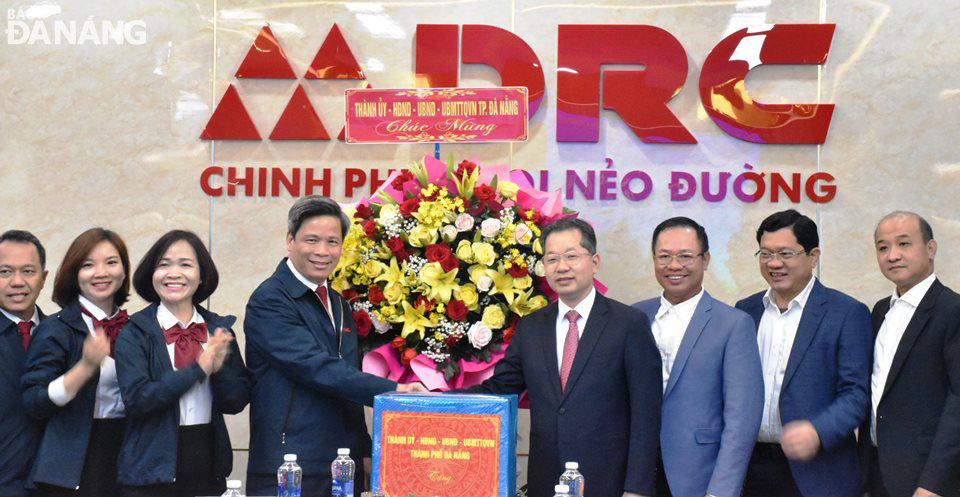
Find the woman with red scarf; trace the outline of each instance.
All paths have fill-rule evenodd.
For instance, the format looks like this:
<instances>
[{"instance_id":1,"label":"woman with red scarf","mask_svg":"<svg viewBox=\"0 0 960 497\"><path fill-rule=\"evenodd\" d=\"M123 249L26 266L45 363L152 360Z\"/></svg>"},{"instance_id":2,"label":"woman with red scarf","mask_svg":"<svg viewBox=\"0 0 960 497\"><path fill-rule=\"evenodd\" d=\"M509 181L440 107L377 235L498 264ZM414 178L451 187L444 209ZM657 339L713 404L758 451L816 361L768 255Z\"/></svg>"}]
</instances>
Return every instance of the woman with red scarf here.
<instances>
[{"instance_id":1,"label":"woman with red scarf","mask_svg":"<svg viewBox=\"0 0 960 497\"><path fill-rule=\"evenodd\" d=\"M30 478L38 496L99 496L116 495L117 458L125 427L125 410L118 385L114 355L114 344L127 319L127 313L119 307L127 301L130 286L128 253L124 243L116 233L102 228L93 228L79 235L71 244L55 277L53 299L63 310L40 323L31 342L22 380L24 404L31 415L47 422Z\"/></svg>"},{"instance_id":2,"label":"woman with red scarf","mask_svg":"<svg viewBox=\"0 0 960 497\"><path fill-rule=\"evenodd\" d=\"M116 349L117 374L128 417L128 424L118 460L119 495L126 497L176 497L221 494L225 488L225 478L232 470L232 450L223 415L239 413L249 401L250 378L231 329L236 317L216 315L200 306L218 287L218 273L209 252L193 232L174 230L164 235L151 247L138 266L133 277L134 288L150 305L132 316L118 338Z\"/></svg>"}]
</instances>

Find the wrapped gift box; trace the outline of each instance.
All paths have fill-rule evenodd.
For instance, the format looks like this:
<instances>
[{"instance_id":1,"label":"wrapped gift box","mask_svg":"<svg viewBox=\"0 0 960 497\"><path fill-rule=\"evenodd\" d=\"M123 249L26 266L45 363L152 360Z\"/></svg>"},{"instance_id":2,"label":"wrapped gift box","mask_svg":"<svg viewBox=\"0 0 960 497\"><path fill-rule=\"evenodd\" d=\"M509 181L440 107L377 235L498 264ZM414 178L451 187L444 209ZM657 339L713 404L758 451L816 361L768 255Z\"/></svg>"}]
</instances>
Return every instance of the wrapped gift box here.
<instances>
[{"instance_id":1,"label":"wrapped gift box","mask_svg":"<svg viewBox=\"0 0 960 497\"><path fill-rule=\"evenodd\" d=\"M515 464L517 396L479 395L423 395L390 393L376 396L374 404L372 488L393 497L515 497Z\"/></svg>"}]
</instances>

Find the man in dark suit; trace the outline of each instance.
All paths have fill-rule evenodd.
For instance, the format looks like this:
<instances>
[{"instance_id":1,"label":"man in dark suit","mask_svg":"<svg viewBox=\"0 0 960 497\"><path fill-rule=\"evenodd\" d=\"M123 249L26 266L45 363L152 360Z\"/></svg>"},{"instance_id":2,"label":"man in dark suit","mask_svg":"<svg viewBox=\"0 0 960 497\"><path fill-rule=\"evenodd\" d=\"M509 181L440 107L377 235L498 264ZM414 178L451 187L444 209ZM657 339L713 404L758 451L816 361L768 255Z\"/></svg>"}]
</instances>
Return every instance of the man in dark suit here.
<instances>
[{"instance_id":1,"label":"man in dark suit","mask_svg":"<svg viewBox=\"0 0 960 497\"><path fill-rule=\"evenodd\" d=\"M639 311L598 294L592 282L600 263L594 231L590 225L579 219L565 218L547 225L541 233L547 282L559 296L559 301L521 319L514 337L491 378L467 391L482 393L518 394L526 389L529 398L531 419L528 487L531 497L550 497L567 461L577 461L589 495L599 497L654 495L662 381L660 358L645 316Z\"/></svg>"},{"instance_id":2,"label":"man in dark suit","mask_svg":"<svg viewBox=\"0 0 960 497\"><path fill-rule=\"evenodd\" d=\"M246 492L251 495L275 494L277 488L276 473L285 453L296 454L303 471L303 495L331 495L330 462L337 457L337 448L350 448L352 458L358 462L354 491L357 497L364 488L364 465L359 463L370 455L370 439L365 426L363 405L372 406L374 395L391 391L426 391L420 383L401 384L360 371L356 329L349 304L327 284L327 278L337 265L350 222L337 203L328 198L314 195L299 198L288 212L287 257L281 261L273 275L256 288L247 305L244 326L248 367L256 379L251 398L250 423L250 449Z\"/></svg>"},{"instance_id":3,"label":"man in dark suit","mask_svg":"<svg viewBox=\"0 0 960 497\"><path fill-rule=\"evenodd\" d=\"M648 316L663 363L664 392L660 438L663 471L657 477L657 497L739 497L748 463L757 435L763 410L764 384L753 321L748 315L714 299L702 288L703 278L710 261L709 243L705 229L693 219L677 216L661 223L654 229L652 245L655 276L663 289L662 296L633 305Z\"/></svg>"},{"instance_id":4,"label":"man in dark suit","mask_svg":"<svg viewBox=\"0 0 960 497\"><path fill-rule=\"evenodd\" d=\"M873 326L875 341L871 386L870 416L861 428L861 460L865 470L865 489L871 497L901 497L960 496L960 295L943 285L934 275L934 263L937 247L930 224L916 213L897 211L884 217L875 230L875 245L878 264L883 275L896 285L894 294L877 302L873 310Z\"/></svg>"},{"instance_id":5,"label":"man in dark suit","mask_svg":"<svg viewBox=\"0 0 960 497\"><path fill-rule=\"evenodd\" d=\"M33 234L19 230L11 230L0 235L0 400L0 487L0 496L22 497L27 495L25 485L31 469L41 429L27 414L21 402L20 381L27 348L34 329L43 316L36 303L46 277L44 248Z\"/></svg>"},{"instance_id":6,"label":"man in dark suit","mask_svg":"<svg viewBox=\"0 0 960 497\"><path fill-rule=\"evenodd\" d=\"M745 497L856 497L859 489L859 465L854 431L864 419L869 399L870 316L865 305L838 291L824 287L813 275L820 253L816 223L792 209L773 214L764 220L757 231L759 270L770 288L740 301L736 306L752 316L757 327L765 391L765 402L759 437L749 464L744 489Z\"/></svg>"}]
</instances>

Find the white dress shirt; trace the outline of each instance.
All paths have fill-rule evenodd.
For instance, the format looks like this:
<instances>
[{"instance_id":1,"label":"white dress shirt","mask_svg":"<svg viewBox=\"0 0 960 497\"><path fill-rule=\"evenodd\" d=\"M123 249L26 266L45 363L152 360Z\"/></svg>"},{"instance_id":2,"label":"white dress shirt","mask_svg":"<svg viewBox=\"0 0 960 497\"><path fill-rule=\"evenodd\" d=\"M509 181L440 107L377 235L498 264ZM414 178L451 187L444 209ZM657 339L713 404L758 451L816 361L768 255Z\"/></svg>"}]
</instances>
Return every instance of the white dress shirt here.
<instances>
[{"instance_id":1,"label":"white dress shirt","mask_svg":"<svg viewBox=\"0 0 960 497\"><path fill-rule=\"evenodd\" d=\"M661 294L659 310L657 312L651 328L662 359L662 367L663 389L664 393L668 383L677 352L697 306L704 293L702 287L698 294L691 298L676 305L672 304Z\"/></svg>"},{"instance_id":2,"label":"white dress shirt","mask_svg":"<svg viewBox=\"0 0 960 497\"><path fill-rule=\"evenodd\" d=\"M36 330L36 326L40 323L39 314L35 307L33 315L29 321L33 323L33 325L31 328L31 338ZM23 320L10 313L4 309L0 308L0 313L15 324L19 323Z\"/></svg>"},{"instance_id":3,"label":"white dress shirt","mask_svg":"<svg viewBox=\"0 0 960 497\"><path fill-rule=\"evenodd\" d=\"M313 292L316 293L316 292L320 285L311 281L302 275L295 267L288 257L286 261L288 267L295 277ZM331 291L326 280L323 284L327 289L327 299L329 304L325 307L331 323L333 323L334 319L332 311L332 302Z\"/></svg>"},{"instance_id":4,"label":"white dress shirt","mask_svg":"<svg viewBox=\"0 0 960 497\"><path fill-rule=\"evenodd\" d=\"M100 375L98 380L94 410L94 419L120 418L125 417L125 410L118 384L114 357L107 355L100 364ZM64 381L65 373L51 382L48 386L48 396L53 403L59 406L64 406L74 399L76 394L70 395L66 390ZM98 320L103 320L108 318L105 312L81 295L78 299L81 306ZM91 317L85 314L80 314L91 335L97 335Z\"/></svg>"},{"instance_id":5,"label":"white dress shirt","mask_svg":"<svg viewBox=\"0 0 960 497\"><path fill-rule=\"evenodd\" d=\"M211 422L212 400L212 394L209 382L209 377L205 377L203 381L196 383L185 393L179 398L179 426L207 424ZM190 322L184 323L180 322L176 316L162 304L158 304L157 319L163 331L177 325L184 329L194 323L205 323L195 307ZM167 350L171 363L176 371L175 360L175 342L167 344ZM208 342L202 342L201 346L205 349Z\"/></svg>"},{"instance_id":6,"label":"white dress shirt","mask_svg":"<svg viewBox=\"0 0 960 497\"><path fill-rule=\"evenodd\" d=\"M595 288L591 288L587 296L572 308L568 306L560 300L558 300L558 314L556 324L556 344L558 367L562 367L563 347L569 327L569 323L567 319L566 315L571 309L576 311L580 316L577 321L578 333L578 338L582 338L587 321L595 300L596 294Z\"/></svg>"},{"instance_id":7,"label":"white dress shirt","mask_svg":"<svg viewBox=\"0 0 960 497\"><path fill-rule=\"evenodd\" d=\"M789 302L786 311L781 312L773 299L772 290L768 289L763 298L764 310L758 329L758 342L761 358L764 383L764 404L762 420L758 437L759 442L772 443L780 443L782 427L779 408L779 401L785 373L803 311L816 278L812 277L800 293Z\"/></svg>"},{"instance_id":8,"label":"white dress shirt","mask_svg":"<svg viewBox=\"0 0 960 497\"><path fill-rule=\"evenodd\" d=\"M892 364L894 357L904 333L919 304L937 277L932 274L915 285L903 295L898 297L896 289L890 299L890 305L880 328L875 342L873 368L871 378L871 423L870 432L872 444L876 447L876 413Z\"/></svg>"}]
</instances>

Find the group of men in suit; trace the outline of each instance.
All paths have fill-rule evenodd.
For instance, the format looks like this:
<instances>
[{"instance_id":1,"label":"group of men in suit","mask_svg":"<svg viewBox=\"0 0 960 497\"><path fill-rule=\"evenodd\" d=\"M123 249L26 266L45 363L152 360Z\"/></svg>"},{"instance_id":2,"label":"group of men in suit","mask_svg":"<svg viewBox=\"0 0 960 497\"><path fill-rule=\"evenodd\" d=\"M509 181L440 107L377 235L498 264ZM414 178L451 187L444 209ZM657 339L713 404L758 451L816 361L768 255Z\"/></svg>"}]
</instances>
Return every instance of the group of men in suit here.
<instances>
[{"instance_id":1,"label":"group of men in suit","mask_svg":"<svg viewBox=\"0 0 960 497\"><path fill-rule=\"evenodd\" d=\"M937 247L930 225L916 213L893 212L875 227L875 250L882 274L896 285L894 294L875 304L872 319L864 304L822 285L814 275L820 254L816 224L792 209L768 216L757 231L759 269L769 288L728 307L703 289L703 279L711 258L705 229L689 218L669 218L655 229L652 238L654 273L663 290L660 297L628 306L597 293L592 282L601 264L593 228L583 220L564 218L542 228L546 280L560 299L523 319L492 377L471 391L496 393L529 393L531 417L528 487L531 496L549 496L566 461L579 461L589 496L763 497L960 496L960 296L937 281L932 267ZM264 495L276 490L275 470L284 453L297 453L304 468L304 495L330 494L329 462L340 447L350 447L356 459L365 459L371 448L360 405L371 405L376 393L425 390L421 384L400 384L360 372L351 306L326 281L337 264L350 222L336 203L322 196L298 198L288 214L287 256L248 301L245 323L247 365L257 380L251 398L251 434L247 494ZM0 236L0 396L0 495L22 495L37 428L20 409L18 387L23 350L40 313L35 304L45 276L43 248L33 235L10 231Z\"/></svg>"}]
</instances>

